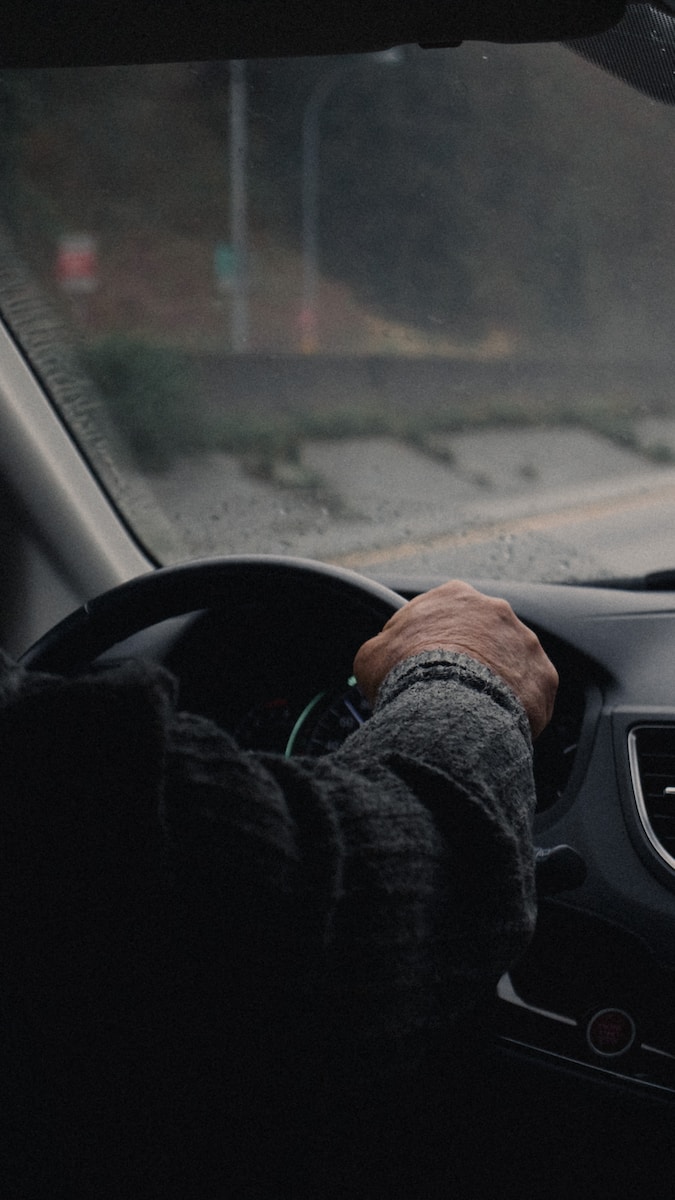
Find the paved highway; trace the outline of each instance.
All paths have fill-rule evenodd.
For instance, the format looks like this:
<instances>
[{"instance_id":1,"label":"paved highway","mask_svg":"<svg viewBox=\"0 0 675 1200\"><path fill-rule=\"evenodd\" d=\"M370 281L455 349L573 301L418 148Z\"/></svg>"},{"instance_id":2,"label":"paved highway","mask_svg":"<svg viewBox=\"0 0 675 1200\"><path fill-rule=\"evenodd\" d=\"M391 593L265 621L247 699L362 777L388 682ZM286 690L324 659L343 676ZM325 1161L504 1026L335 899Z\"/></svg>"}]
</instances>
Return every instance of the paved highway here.
<instances>
[{"instance_id":1,"label":"paved highway","mask_svg":"<svg viewBox=\"0 0 675 1200\"><path fill-rule=\"evenodd\" d=\"M374 552L363 551L343 556L336 561L366 573L403 575L448 573L471 577L564 580L572 578L610 578L619 575L639 575L675 566L675 482L649 480L644 489L632 494L615 494L602 500L581 500L554 511L481 525L475 529L389 545Z\"/></svg>"},{"instance_id":2,"label":"paved highway","mask_svg":"<svg viewBox=\"0 0 675 1200\"><path fill-rule=\"evenodd\" d=\"M175 558L217 553L290 553L317 557L383 576L422 573L490 578L565 580L634 575L675 565L675 466L657 466L652 459L582 429L489 430L459 435L420 449L386 437L306 443L297 464L281 464L271 478L256 478L234 457L217 453L179 463L173 471L155 480L154 491L174 527L183 533ZM675 444L675 425L660 430L660 445Z\"/></svg>"}]
</instances>

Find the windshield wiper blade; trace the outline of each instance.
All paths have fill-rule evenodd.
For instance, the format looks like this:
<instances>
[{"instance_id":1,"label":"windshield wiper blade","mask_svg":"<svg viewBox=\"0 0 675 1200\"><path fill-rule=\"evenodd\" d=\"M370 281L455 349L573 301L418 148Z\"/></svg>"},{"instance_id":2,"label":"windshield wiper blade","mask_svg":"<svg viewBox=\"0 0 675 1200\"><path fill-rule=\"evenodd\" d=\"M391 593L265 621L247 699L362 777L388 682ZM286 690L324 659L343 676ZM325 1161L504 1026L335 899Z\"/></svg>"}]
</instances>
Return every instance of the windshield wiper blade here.
<instances>
[{"instance_id":1,"label":"windshield wiper blade","mask_svg":"<svg viewBox=\"0 0 675 1200\"><path fill-rule=\"evenodd\" d=\"M654 591L668 591L675 590L675 568L668 569L649 573L644 576L642 585L643 590Z\"/></svg>"},{"instance_id":2,"label":"windshield wiper blade","mask_svg":"<svg viewBox=\"0 0 675 1200\"><path fill-rule=\"evenodd\" d=\"M657 571L638 576L616 577L593 579L585 579L581 581L576 581L571 585L599 588L632 591L642 591L661 592L675 591L675 567L663 570Z\"/></svg>"}]
</instances>

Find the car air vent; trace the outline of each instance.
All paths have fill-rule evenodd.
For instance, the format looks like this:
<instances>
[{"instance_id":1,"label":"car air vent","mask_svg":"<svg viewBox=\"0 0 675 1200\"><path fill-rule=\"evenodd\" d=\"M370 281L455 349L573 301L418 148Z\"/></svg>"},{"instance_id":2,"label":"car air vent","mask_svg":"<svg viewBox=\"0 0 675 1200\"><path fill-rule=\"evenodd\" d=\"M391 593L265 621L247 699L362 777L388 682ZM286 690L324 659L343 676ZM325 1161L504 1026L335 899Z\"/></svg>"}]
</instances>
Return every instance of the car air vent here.
<instances>
[{"instance_id":1,"label":"car air vent","mask_svg":"<svg viewBox=\"0 0 675 1200\"><path fill-rule=\"evenodd\" d=\"M645 832L652 846L660 857L671 869L675 871L675 724L636 727L629 733L629 756L633 786L638 814Z\"/></svg>"}]
</instances>

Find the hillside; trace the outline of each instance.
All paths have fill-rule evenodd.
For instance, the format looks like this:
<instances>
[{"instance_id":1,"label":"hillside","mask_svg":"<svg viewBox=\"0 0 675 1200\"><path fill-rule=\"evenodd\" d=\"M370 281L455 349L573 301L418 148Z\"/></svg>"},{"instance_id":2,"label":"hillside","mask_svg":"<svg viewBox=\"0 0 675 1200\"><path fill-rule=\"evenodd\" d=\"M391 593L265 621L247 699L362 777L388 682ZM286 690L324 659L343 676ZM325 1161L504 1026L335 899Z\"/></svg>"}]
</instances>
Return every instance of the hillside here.
<instances>
[{"instance_id":1,"label":"hillside","mask_svg":"<svg viewBox=\"0 0 675 1200\"><path fill-rule=\"evenodd\" d=\"M673 142L673 114L558 47L464 47L451 53L408 49L391 65L360 59L254 62L246 66L244 143L235 149L231 129L232 81L227 64L105 68L100 71L5 72L0 81L0 131L6 219L36 274L88 338L122 334L205 353L233 349L233 307L247 306L246 348L261 353L504 355L669 355L671 341L670 296L675 284L675 189L667 150ZM303 325L303 268L307 261L301 197L309 174L303 140L304 123L311 112L317 128L316 254L318 275L315 329ZM245 290L235 286L232 201L234 161L239 163L247 253ZM63 281L61 263L72 234L91 246L90 279L78 289Z\"/></svg>"},{"instance_id":2,"label":"hillside","mask_svg":"<svg viewBox=\"0 0 675 1200\"><path fill-rule=\"evenodd\" d=\"M669 352L675 263L674 189L666 147L673 143L672 115L557 47L466 47L455 53L407 51L401 63L384 68L363 59L248 64L246 85L248 146L244 174L248 229L248 346L255 351L293 353L303 348L301 279L303 258L300 188L306 169L302 154L302 121L319 93L319 331L311 348L345 353L506 354ZM8 220L33 268L90 338L119 332L190 349L228 351L232 334L232 280L222 274L223 250L231 255L231 159L229 74L224 64L5 74L2 137ZM65 239L74 233L92 238L96 263L90 290L65 293L55 275Z\"/></svg>"}]
</instances>

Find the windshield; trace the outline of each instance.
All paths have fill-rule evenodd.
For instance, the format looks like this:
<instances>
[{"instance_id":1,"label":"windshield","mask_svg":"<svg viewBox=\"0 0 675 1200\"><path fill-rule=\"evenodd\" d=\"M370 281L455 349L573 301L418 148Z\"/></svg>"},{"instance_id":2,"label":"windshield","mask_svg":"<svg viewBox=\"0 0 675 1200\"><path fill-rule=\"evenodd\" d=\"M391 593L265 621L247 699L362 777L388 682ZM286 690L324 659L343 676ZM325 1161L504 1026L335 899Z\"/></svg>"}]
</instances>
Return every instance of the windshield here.
<instances>
[{"instance_id":1,"label":"windshield","mask_svg":"<svg viewBox=\"0 0 675 1200\"><path fill-rule=\"evenodd\" d=\"M17 255L59 319L49 336L68 344L80 375L79 395L51 393L138 537L161 563L217 553L292 553L346 565L384 577L417 573L539 580L601 579L675 566L675 417L671 381L675 252L674 114L559 46L504 47L470 44L446 51L411 48L354 57L2 73L2 257ZM5 318L32 354L22 305L5 305Z\"/></svg>"}]
</instances>

